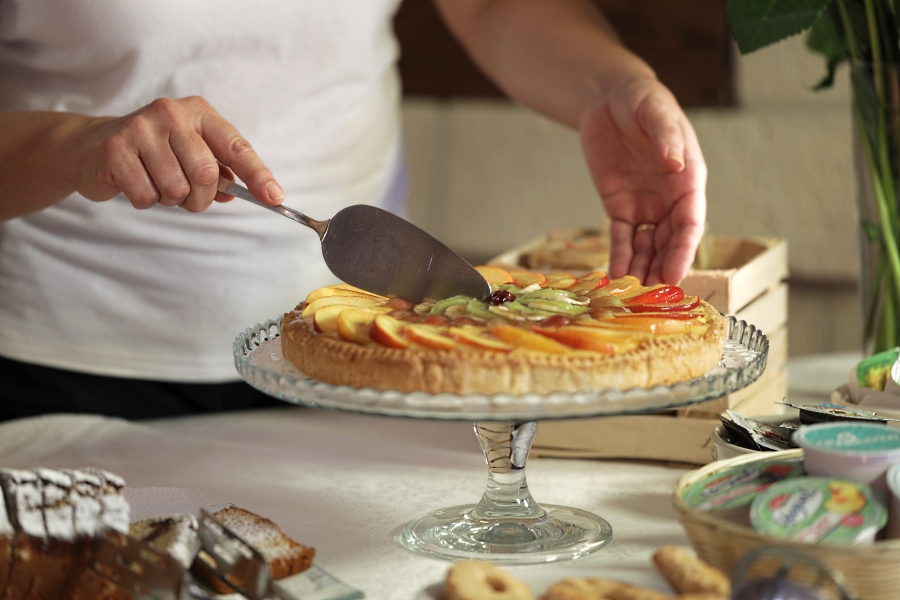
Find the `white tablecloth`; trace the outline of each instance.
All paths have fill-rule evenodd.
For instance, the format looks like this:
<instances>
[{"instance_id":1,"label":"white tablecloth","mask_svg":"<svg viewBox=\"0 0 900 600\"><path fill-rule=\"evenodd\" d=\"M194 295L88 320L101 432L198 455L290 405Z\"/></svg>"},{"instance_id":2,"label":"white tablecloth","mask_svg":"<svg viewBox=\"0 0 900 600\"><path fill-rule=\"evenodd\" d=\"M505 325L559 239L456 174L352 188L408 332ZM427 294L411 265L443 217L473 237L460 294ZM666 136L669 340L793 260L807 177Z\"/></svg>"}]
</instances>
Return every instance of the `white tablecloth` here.
<instances>
[{"instance_id":1,"label":"white tablecloth","mask_svg":"<svg viewBox=\"0 0 900 600\"><path fill-rule=\"evenodd\" d=\"M58 415L0 424L0 467L101 467L123 476L130 487L168 487L201 490L212 504L233 503L272 519L299 542L316 547L316 564L366 593L366 598L408 600L429 596L427 590L442 580L450 563L413 554L395 541L404 523L434 509L477 502L485 488L488 472L471 423L406 420L288 407L267 410L135 423L115 419ZM583 460L532 459L527 466L528 484L536 501L577 507L604 516L614 528L614 539L608 546L579 560L544 565L508 567L540 592L542 587L567 575L612 576L664 590L670 589L651 567L650 556L662 544L688 544L670 501L671 489L684 470L642 463Z\"/></svg>"}]
</instances>

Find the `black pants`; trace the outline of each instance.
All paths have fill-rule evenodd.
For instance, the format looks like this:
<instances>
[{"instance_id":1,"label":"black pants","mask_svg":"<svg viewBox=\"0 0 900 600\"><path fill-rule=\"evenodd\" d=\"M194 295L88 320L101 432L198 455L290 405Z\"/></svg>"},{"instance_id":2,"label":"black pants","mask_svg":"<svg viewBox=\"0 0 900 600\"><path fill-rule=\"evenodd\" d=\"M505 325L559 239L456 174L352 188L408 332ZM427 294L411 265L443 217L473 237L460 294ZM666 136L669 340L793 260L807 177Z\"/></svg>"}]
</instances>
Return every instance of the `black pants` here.
<instances>
[{"instance_id":1,"label":"black pants","mask_svg":"<svg viewBox=\"0 0 900 600\"><path fill-rule=\"evenodd\" d=\"M181 383L100 376L45 367L12 360L0 357L0 421L53 413L90 413L136 420L203 413L288 405L256 390L244 382L214 384L198 383Z\"/></svg>"}]
</instances>

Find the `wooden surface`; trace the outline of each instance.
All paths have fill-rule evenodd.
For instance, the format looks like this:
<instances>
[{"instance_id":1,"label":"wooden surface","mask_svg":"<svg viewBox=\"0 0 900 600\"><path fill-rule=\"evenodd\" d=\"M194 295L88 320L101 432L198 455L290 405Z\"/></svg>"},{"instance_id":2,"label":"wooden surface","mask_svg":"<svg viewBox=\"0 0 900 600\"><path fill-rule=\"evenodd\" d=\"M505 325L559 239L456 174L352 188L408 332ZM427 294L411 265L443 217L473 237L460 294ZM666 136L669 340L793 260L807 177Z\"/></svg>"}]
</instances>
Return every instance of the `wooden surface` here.
<instances>
[{"instance_id":1,"label":"wooden surface","mask_svg":"<svg viewBox=\"0 0 900 600\"><path fill-rule=\"evenodd\" d=\"M732 44L722 0L593 0L613 24L625 45L647 61L684 106L727 106L736 104ZM405 95L419 96L503 98L504 94L480 73L446 29L430 0L404 0L395 19L395 29L401 45L400 70L403 78Z\"/></svg>"},{"instance_id":2,"label":"wooden surface","mask_svg":"<svg viewBox=\"0 0 900 600\"><path fill-rule=\"evenodd\" d=\"M696 295L726 315L735 315L746 320L740 313L767 292L777 289L788 277L787 246L784 240L712 236L710 270L691 270L680 284L686 294ZM786 321L786 296L782 310ZM759 324L749 321L761 328Z\"/></svg>"},{"instance_id":3,"label":"wooden surface","mask_svg":"<svg viewBox=\"0 0 900 600\"><path fill-rule=\"evenodd\" d=\"M539 424L532 451L532 456L560 458L622 458L693 464L705 464L711 462L713 455L712 432L721 422L716 418L679 418L671 414L654 414L650 415L633 415L559 421L546 421Z\"/></svg>"}]
</instances>

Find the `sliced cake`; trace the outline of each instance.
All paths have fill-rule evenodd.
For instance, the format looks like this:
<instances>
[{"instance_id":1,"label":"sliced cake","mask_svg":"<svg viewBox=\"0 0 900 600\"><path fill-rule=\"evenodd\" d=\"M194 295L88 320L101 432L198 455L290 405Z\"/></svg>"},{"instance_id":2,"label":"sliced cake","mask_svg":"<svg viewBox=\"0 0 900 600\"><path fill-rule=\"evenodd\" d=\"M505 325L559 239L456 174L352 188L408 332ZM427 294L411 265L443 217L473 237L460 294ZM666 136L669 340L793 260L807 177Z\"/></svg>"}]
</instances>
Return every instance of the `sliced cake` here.
<instances>
[{"instance_id":1,"label":"sliced cake","mask_svg":"<svg viewBox=\"0 0 900 600\"><path fill-rule=\"evenodd\" d=\"M213 516L237 535L245 542L260 552L267 562L273 579L277 580L304 571L312 565L315 553L313 548L299 544L291 538L273 521L241 508L232 506L216 511ZM229 593L234 590L201 569L194 569L194 575L217 593Z\"/></svg>"}]
</instances>

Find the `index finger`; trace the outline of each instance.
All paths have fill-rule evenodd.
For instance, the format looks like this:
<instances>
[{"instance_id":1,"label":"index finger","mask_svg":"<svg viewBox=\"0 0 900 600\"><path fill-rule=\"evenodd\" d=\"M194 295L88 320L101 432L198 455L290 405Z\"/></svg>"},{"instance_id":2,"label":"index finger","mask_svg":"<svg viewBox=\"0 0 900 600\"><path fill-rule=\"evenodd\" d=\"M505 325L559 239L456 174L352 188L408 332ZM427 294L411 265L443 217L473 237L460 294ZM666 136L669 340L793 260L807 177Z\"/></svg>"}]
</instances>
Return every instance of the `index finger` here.
<instances>
[{"instance_id":1,"label":"index finger","mask_svg":"<svg viewBox=\"0 0 900 600\"><path fill-rule=\"evenodd\" d=\"M284 199L284 192L271 173L246 139L240 134L238 130L211 107L202 113L197 128L217 159L235 173L246 185L256 198L270 205L280 205Z\"/></svg>"}]
</instances>

